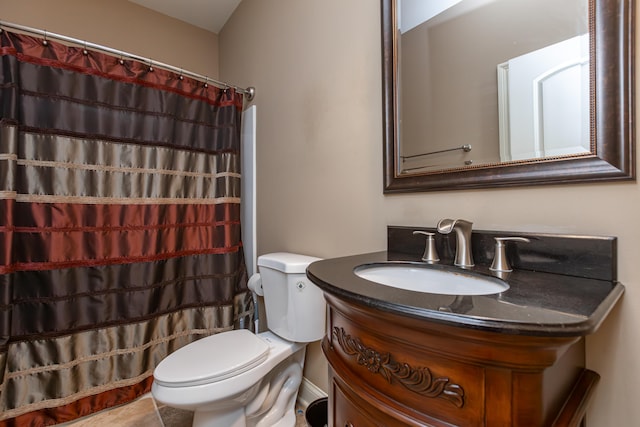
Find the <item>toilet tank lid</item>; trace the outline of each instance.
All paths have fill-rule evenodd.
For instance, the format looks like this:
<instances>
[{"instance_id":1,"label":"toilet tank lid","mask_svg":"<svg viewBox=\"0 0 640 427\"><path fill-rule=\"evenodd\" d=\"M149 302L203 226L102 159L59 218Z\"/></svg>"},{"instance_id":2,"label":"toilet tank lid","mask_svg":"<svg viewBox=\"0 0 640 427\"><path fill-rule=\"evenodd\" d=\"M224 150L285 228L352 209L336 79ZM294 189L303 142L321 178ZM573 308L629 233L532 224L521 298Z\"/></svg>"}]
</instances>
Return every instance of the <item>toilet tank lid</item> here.
<instances>
[{"instance_id":1,"label":"toilet tank lid","mask_svg":"<svg viewBox=\"0 0 640 427\"><path fill-rule=\"evenodd\" d=\"M321 260L321 258L297 254L282 252L272 253L259 256L257 262L258 266L268 267L285 273L305 273L307 266L313 262Z\"/></svg>"}]
</instances>

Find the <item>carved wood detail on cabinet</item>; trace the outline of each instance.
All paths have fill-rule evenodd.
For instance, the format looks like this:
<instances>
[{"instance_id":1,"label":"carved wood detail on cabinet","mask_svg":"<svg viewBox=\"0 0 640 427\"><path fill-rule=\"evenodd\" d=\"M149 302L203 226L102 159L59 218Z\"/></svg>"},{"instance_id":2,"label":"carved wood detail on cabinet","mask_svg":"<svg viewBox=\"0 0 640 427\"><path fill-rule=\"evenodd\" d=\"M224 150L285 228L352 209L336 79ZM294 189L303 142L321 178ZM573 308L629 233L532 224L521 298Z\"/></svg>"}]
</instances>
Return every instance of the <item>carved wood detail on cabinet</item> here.
<instances>
[{"instance_id":1,"label":"carved wood detail on cabinet","mask_svg":"<svg viewBox=\"0 0 640 427\"><path fill-rule=\"evenodd\" d=\"M324 293L329 309L329 332L321 344L330 366L329 426L393 426L579 426L599 377L596 373L584 369L584 341L575 337L540 337L503 334L439 324L365 306Z\"/></svg>"},{"instance_id":2,"label":"carved wood detail on cabinet","mask_svg":"<svg viewBox=\"0 0 640 427\"><path fill-rule=\"evenodd\" d=\"M343 328L334 327L333 334L342 348L347 354L356 356L357 363L367 368L369 372L382 375L391 384L394 379L411 391L432 398L442 398L450 402L455 406L461 408L464 404L464 390L460 385L450 382L449 378L443 377L434 377L428 367L413 367L406 363L399 363L392 358L390 353L382 353L372 348L364 346L360 341L347 334Z\"/></svg>"}]
</instances>

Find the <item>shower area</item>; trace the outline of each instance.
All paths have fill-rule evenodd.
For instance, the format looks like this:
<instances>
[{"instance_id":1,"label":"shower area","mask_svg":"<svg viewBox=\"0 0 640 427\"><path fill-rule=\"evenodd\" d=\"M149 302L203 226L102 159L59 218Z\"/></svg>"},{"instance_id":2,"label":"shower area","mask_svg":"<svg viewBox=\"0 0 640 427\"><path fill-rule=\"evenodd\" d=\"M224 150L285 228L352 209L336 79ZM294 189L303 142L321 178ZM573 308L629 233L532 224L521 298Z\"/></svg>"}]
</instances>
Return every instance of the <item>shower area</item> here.
<instances>
[{"instance_id":1,"label":"shower area","mask_svg":"<svg viewBox=\"0 0 640 427\"><path fill-rule=\"evenodd\" d=\"M242 135L255 137L255 107L252 107L243 132L243 108L252 92L216 82L169 66L53 34L19 31L2 22L0 42L0 426L41 426L61 423L133 400L149 391L154 367L168 354L201 337L236 328L254 328L254 303L245 283L255 267L254 143ZM244 182L243 164L250 179Z\"/></svg>"}]
</instances>

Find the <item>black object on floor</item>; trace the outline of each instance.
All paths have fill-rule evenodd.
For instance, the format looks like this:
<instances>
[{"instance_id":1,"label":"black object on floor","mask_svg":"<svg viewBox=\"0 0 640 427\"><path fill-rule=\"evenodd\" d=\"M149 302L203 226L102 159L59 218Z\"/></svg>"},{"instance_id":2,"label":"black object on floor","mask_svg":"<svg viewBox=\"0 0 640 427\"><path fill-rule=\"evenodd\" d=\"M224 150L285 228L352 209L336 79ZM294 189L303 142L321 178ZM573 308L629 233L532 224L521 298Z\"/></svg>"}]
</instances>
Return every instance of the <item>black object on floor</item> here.
<instances>
[{"instance_id":1,"label":"black object on floor","mask_svg":"<svg viewBox=\"0 0 640 427\"><path fill-rule=\"evenodd\" d=\"M305 416L307 424L311 427L326 427L328 424L328 398L324 397L326 398L321 398L314 401L309 404L305 412Z\"/></svg>"}]
</instances>

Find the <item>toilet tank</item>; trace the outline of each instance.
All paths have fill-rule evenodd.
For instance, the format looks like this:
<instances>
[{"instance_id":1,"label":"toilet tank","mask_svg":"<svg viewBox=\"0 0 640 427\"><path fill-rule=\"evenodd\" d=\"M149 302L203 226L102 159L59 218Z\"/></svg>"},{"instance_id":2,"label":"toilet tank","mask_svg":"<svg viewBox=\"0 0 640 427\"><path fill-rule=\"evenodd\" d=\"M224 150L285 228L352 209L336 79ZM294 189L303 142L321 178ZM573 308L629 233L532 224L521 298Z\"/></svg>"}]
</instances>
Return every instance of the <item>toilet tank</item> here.
<instances>
[{"instance_id":1,"label":"toilet tank","mask_svg":"<svg viewBox=\"0 0 640 427\"><path fill-rule=\"evenodd\" d=\"M322 339L325 333L326 321L326 307L323 292L306 277L306 267L311 263L321 259L303 255L282 252L268 254L260 256L257 262L262 284L266 314L266 321L268 329L286 340L297 342L310 342Z\"/></svg>"}]
</instances>

